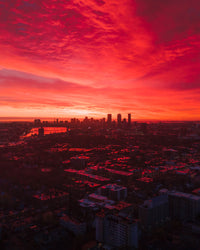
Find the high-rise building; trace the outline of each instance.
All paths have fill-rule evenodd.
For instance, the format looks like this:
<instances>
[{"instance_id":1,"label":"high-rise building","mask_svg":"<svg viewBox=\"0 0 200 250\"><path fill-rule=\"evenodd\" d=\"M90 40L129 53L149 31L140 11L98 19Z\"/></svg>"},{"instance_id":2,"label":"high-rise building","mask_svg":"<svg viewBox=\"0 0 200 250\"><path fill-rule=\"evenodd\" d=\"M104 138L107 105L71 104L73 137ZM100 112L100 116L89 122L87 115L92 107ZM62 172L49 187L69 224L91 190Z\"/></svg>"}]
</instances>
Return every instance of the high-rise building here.
<instances>
[{"instance_id":1,"label":"high-rise building","mask_svg":"<svg viewBox=\"0 0 200 250\"><path fill-rule=\"evenodd\" d=\"M128 125L130 128L131 124L131 114L129 112L128 117Z\"/></svg>"},{"instance_id":2,"label":"high-rise building","mask_svg":"<svg viewBox=\"0 0 200 250\"><path fill-rule=\"evenodd\" d=\"M122 122L124 127L126 127L127 123L126 118L124 118Z\"/></svg>"},{"instance_id":3,"label":"high-rise building","mask_svg":"<svg viewBox=\"0 0 200 250\"><path fill-rule=\"evenodd\" d=\"M195 195L190 194L186 193L178 192L173 191L175 192L170 192L168 193L169 207L169 212L172 218L174 218L182 220L191 220L195 221L196 217L200 214L200 197Z\"/></svg>"},{"instance_id":4,"label":"high-rise building","mask_svg":"<svg viewBox=\"0 0 200 250\"><path fill-rule=\"evenodd\" d=\"M169 214L168 199L167 195L161 195L159 196L152 198L154 199L144 201L144 202L139 208L139 215L141 226L145 229L150 229L163 223L169 218Z\"/></svg>"},{"instance_id":5,"label":"high-rise building","mask_svg":"<svg viewBox=\"0 0 200 250\"><path fill-rule=\"evenodd\" d=\"M108 114L107 117L107 124L110 125L111 125L112 121L112 114Z\"/></svg>"},{"instance_id":6,"label":"high-rise building","mask_svg":"<svg viewBox=\"0 0 200 250\"><path fill-rule=\"evenodd\" d=\"M107 246L113 247L113 249L133 249L138 248L138 225L136 221L132 219L129 215L123 212L119 212L119 214L112 214L110 213L106 214L103 212L101 212L97 214L96 219L96 240L106 245Z\"/></svg>"},{"instance_id":7,"label":"high-rise building","mask_svg":"<svg viewBox=\"0 0 200 250\"><path fill-rule=\"evenodd\" d=\"M117 117L117 122L118 126L121 126L121 121L122 117L121 114L118 114Z\"/></svg>"},{"instance_id":8,"label":"high-rise building","mask_svg":"<svg viewBox=\"0 0 200 250\"><path fill-rule=\"evenodd\" d=\"M185 220L195 221L196 217L200 214L200 197L196 195L193 195L189 193L186 193L174 191L169 191L166 189L161 189L160 192L160 194L164 194L168 196L169 210L169 214L172 219Z\"/></svg>"}]
</instances>

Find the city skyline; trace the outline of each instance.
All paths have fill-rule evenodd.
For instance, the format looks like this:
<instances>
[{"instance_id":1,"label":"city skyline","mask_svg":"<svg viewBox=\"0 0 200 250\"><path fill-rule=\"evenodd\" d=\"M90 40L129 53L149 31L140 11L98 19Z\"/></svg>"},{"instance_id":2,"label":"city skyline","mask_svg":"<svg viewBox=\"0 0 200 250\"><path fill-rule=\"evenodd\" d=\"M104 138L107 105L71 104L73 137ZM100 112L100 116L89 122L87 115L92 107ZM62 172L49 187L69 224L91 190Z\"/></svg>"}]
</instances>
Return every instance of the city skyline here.
<instances>
[{"instance_id":1,"label":"city skyline","mask_svg":"<svg viewBox=\"0 0 200 250\"><path fill-rule=\"evenodd\" d=\"M10 0L0 1L0 47L1 51L0 66L0 116L10 118L15 117L30 118L81 118L87 117L102 118L111 113L115 119L118 113L124 116L131 112L133 120L199 120L200 108L200 81L199 74L200 62L199 56L200 48L199 17L200 4L197 0L186 1L171 1L137 0L133 1L129 0L118 1L88 0L84 1L78 0L56 2L52 0L47 1L29 1L23 0L14 2Z\"/></svg>"}]
</instances>

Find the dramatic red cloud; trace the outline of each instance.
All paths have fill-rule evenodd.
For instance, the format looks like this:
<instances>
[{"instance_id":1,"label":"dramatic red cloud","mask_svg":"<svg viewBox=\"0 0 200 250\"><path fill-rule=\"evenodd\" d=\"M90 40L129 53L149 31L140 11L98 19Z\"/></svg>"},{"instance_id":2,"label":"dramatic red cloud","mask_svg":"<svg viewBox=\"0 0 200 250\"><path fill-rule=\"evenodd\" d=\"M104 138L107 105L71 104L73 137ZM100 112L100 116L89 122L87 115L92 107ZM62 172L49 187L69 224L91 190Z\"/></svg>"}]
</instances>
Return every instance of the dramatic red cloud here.
<instances>
[{"instance_id":1,"label":"dramatic red cloud","mask_svg":"<svg viewBox=\"0 0 200 250\"><path fill-rule=\"evenodd\" d=\"M198 0L170 0L166 1L144 0L67 0L0 0L0 108L1 116L32 116L51 117L92 116L101 117L109 113L133 113L136 119L159 119L186 120L199 119L200 107L200 31L200 4Z\"/></svg>"}]
</instances>

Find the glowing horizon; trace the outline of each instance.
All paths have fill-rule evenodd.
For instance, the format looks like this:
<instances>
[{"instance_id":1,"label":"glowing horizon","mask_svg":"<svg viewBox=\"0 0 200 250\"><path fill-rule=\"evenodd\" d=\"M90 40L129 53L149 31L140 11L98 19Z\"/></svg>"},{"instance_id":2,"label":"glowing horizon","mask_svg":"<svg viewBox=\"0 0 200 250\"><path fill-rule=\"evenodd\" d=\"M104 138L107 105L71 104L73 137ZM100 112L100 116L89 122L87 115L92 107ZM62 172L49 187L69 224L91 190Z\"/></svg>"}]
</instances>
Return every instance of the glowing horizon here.
<instances>
[{"instance_id":1,"label":"glowing horizon","mask_svg":"<svg viewBox=\"0 0 200 250\"><path fill-rule=\"evenodd\" d=\"M170 0L157 3L153 0L118 0L84 0L59 1L49 0L21 0L14 2L10 0L1 0L0 5L0 47L1 51L0 64L0 117L27 117L84 118L85 116L99 118L105 117L112 112L114 119L119 112L125 117L131 112L133 119L154 120L199 120L200 115L200 32L200 4L197 0L186 1Z\"/></svg>"}]
</instances>

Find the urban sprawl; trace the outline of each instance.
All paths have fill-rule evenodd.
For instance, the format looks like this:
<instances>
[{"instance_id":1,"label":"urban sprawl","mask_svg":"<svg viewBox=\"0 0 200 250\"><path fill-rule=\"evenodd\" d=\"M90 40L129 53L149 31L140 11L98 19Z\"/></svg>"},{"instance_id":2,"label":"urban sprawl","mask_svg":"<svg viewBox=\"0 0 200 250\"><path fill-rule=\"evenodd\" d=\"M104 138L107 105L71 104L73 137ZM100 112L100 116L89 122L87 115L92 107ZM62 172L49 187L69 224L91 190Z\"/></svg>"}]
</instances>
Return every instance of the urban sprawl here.
<instances>
[{"instance_id":1,"label":"urban sprawl","mask_svg":"<svg viewBox=\"0 0 200 250\"><path fill-rule=\"evenodd\" d=\"M128 249L199 249L200 241L200 122L141 122L133 121L129 113L125 119L119 113L115 121L109 113L106 118L100 119L86 118L82 120L74 118L69 121L62 121L58 119L52 122L36 119L32 122L0 122L0 249L67 249L88 250L103 249L107 250Z\"/></svg>"}]
</instances>

